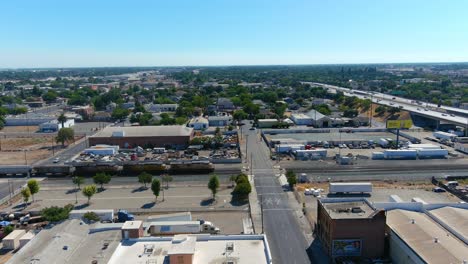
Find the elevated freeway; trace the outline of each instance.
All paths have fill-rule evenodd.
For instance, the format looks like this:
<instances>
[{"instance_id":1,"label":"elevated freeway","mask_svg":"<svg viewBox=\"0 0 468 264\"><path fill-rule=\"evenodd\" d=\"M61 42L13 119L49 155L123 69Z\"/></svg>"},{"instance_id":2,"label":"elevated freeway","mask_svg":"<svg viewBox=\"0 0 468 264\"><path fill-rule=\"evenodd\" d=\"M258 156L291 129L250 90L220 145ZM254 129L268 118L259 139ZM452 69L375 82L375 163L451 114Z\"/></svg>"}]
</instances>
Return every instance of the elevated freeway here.
<instances>
[{"instance_id":1,"label":"elevated freeway","mask_svg":"<svg viewBox=\"0 0 468 264\"><path fill-rule=\"evenodd\" d=\"M468 128L468 110L453 107L443 106L438 107L437 105L430 103L424 103L413 100L375 92L357 90L320 83L308 82L309 84L322 87L334 92L339 91L343 92L345 96L351 97L352 95L362 99L369 99L374 103L391 107L398 107L418 115L440 121Z\"/></svg>"}]
</instances>

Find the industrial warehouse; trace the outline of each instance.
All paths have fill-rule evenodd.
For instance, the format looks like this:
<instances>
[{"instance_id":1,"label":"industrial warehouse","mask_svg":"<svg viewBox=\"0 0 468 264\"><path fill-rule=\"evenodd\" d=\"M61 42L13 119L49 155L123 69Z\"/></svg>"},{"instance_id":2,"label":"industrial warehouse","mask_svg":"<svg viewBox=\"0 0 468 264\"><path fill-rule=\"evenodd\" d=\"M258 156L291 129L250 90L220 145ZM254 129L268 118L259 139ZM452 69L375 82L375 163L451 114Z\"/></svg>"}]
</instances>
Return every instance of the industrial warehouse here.
<instances>
[{"instance_id":1,"label":"industrial warehouse","mask_svg":"<svg viewBox=\"0 0 468 264\"><path fill-rule=\"evenodd\" d=\"M89 138L89 145L107 144L108 145L117 145L122 148L132 148L137 146L150 147L164 147L181 148L189 145L190 141L194 137L194 132L193 128L182 126L145 126L143 127L107 127L98 133L90 137Z\"/></svg>"}]
</instances>

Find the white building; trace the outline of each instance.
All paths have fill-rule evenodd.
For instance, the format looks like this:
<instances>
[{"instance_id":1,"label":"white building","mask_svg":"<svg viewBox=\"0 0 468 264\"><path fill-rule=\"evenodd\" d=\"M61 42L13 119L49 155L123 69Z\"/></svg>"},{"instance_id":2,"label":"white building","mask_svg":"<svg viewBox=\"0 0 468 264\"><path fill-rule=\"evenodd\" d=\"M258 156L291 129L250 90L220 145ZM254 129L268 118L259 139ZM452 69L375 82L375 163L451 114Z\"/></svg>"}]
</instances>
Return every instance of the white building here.
<instances>
[{"instance_id":1,"label":"white building","mask_svg":"<svg viewBox=\"0 0 468 264\"><path fill-rule=\"evenodd\" d=\"M62 123L57 120L52 120L48 122L43 123L39 125L39 130L42 132L54 132L58 131L62 128L68 128L69 128L75 125L74 119L68 119L64 122L63 127L62 127Z\"/></svg>"},{"instance_id":2,"label":"white building","mask_svg":"<svg viewBox=\"0 0 468 264\"><path fill-rule=\"evenodd\" d=\"M208 116L209 126L227 126L231 124L233 120L231 115L220 115L218 116Z\"/></svg>"},{"instance_id":3,"label":"white building","mask_svg":"<svg viewBox=\"0 0 468 264\"><path fill-rule=\"evenodd\" d=\"M209 123L208 119L207 119L203 117L199 116L200 117L195 117L190 120L188 124L188 126L196 130L203 130L208 128L209 127Z\"/></svg>"},{"instance_id":4,"label":"white building","mask_svg":"<svg viewBox=\"0 0 468 264\"><path fill-rule=\"evenodd\" d=\"M312 125L313 121L313 119L307 115L300 113L296 114L292 114L290 118L296 125Z\"/></svg>"},{"instance_id":5,"label":"white building","mask_svg":"<svg viewBox=\"0 0 468 264\"><path fill-rule=\"evenodd\" d=\"M154 263L166 263L165 261L169 260L167 263L178 264L236 263L253 264L272 263L271 256L266 236L262 235L178 235L171 237L147 237L133 238L122 240L107 264Z\"/></svg>"}]
</instances>

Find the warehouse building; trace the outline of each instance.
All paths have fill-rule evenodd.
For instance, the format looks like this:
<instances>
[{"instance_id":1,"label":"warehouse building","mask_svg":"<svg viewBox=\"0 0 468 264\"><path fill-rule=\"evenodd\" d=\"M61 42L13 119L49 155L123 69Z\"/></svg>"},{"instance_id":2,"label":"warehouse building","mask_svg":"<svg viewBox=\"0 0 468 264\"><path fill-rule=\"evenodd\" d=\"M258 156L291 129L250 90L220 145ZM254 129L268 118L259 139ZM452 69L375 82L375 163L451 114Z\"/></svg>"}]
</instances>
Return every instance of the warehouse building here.
<instances>
[{"instance_id":1,"label":"warehouse building","mask_svg":"<svg viewBox=\"0 0 468 264\"><path fill-rule=\"evenodd\" d=\"M317 234L321 241L324 250L331 258L344 257L378 258L384 255L385 228L386 216L384 211L377 209L365 199L357 198L338 199L324 198L317 201L318 205L317 210Z\"/></svg>"},{"instance_id":2,"label":"warehouse building","mask_svg":"<svg viewBox=\"0 0 468 264\"><path fill-rule=\"evenodd\" d=\"M134 127L107 127L98 133L88 138L90 146L101 144L116 145L122 148L133 148L137 146L146 147L157 147L180 148L187 146L193 137L195 129L184 126L138 126Z\"/></svg>"}]
</instances>

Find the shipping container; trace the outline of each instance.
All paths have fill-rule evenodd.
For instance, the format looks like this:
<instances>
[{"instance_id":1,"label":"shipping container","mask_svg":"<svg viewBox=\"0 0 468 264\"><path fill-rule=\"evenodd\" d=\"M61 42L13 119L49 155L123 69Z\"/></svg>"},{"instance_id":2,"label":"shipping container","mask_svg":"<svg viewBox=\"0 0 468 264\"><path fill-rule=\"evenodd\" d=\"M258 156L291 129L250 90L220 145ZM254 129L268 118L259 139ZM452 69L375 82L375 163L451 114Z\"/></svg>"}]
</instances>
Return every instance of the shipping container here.
<instances>
[{"instance_id":1,"label":"shipping container","mask_svg":"<svg viewBox=\"0 0 468 264\"><path fill-rule=\"evenodd\" d=\"M416 159L417 157L417 150L385 150L384 153L384 158L387 159Z\"/></svg>"},{"instance_id":2,"label":"shipping container","mask_svg":"<svg viewBox=\"0 0 468 264\"><path fill-rule=\"evenodd\" d=\"M82 152L89 155L90 154L103 156L108 155L114 155L118 153L114 148L90 148L86 149Z\"/></svg>"},{"instance_id":3,"label":"shipping container","mask_svg":"<svg viewBox=\"0 0 468 264\"><path fill-rule=\"evenodd\" d=\"M372 191L372 183L368 182L364 182L346 183L336 183L330 182L329 185L329 193L333 194L346 193L371 193Z\"/></svg>"},{"instance_id":4,"label":"shipping container","mask_svg":"<svg viewBox=\"0 0 468 264\"><path fill-rule=\"evenodd\" d=\"M298 158L299 157L312 156L326 157L327 153L327 150L325 149L312 149L308 150L297 150L294 152Z\"/></svg>"},{"instance_id":5,"label":"shipping container","mask_svg":"<svg viewBox=\"0 0 468 264\"><path fill-rule=\"evenodd\" d=\"M408 144L408 149L441 149L441 147L437 145L429 144Z\"/></svg>"},{"instance_id":6,"label":"shipping container","mask_svg":"<svg viewBox=\"0 0 468 264\"><path fill-rule=\"evenodd\" d=\"M27 232L24 230L13 230L10 234L3 239L2 244L3 242L3 247L4 249L15 250L15 249L19 248L20 244L19 239Z\"/></svg>"},{"instance_id":7,"label":"shipping container","mask_svg":"<svg viewBox=\"0 0 468 264\"><path fill-rule=\"evenodd\" d=\"M448 150L444 149L419 149L418 152L418 156L420 159L427 158L446 158L448 155Z\"/></svg>"},{"instance_id":8,"label":"shipping container","mask_svg":"<svg viewBox=\"0 0 468 264\"><path fill-rule=\"evenodd\" d=\"M22 248L24 246L30 241L34 238L35 234L31 232L28 232L24 234L19 240L19 247Z\"/></svg>"},{"instance_id":9,"label":"shipping container","mask_svg":"<svg viewBox=\"0 0 468 264\"><path fill-rule=\"evenodd\" d=\"M373 152L372 155L372 159L375 160L380 160L384 159L384 153L382 152Z\"/></svg>"}]
</instances>

